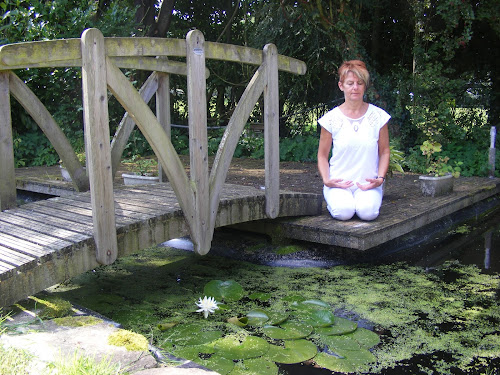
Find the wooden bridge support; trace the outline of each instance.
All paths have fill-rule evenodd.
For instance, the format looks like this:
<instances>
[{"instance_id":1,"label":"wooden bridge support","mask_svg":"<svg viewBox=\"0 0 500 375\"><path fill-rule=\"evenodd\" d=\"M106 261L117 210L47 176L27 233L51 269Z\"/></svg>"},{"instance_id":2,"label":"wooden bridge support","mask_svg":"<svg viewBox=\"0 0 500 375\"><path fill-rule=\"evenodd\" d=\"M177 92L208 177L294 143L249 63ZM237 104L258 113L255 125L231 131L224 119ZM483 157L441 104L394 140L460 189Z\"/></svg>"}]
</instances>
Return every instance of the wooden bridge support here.
<instances>
[{"instance_id":1,"label":"wooden bridge support","mask_svg":"<svg viewBox=\"0 0 500 375\"><path fill-rule=\"evenodd\" d=\"M15 178L14 159L10 101L9 76L8 72L0 72L0 211L16 206L16 189Z\"/></svg>"}]
</instances>

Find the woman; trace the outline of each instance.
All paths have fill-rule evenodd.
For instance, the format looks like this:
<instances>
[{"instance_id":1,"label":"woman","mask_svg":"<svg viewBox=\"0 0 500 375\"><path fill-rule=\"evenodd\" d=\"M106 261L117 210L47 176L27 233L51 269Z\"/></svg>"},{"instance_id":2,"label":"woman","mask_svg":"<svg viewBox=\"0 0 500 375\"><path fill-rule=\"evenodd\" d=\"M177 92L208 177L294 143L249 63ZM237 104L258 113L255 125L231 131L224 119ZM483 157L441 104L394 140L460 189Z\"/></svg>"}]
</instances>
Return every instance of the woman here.
<instances>
[{"instance_id":1,"label":"woman","mask_svg":"<svg viewBox=\"0 0 500 375\"><path fill-rule=\"evenodd\" d=\"M356 214L361 220L374 220L379 214L383 193L383 186L389 165L390 153L388 127L390 116L383 110L364 101L364 94L369 83L369 73L364 62L357 60L351 60L343 63L339 70L339 79L338 86L344 94L345 99L344 103L328 112L317 121L321 126L321 132L318 151L318 168L324 184L323 192L329 211L333 218L340 220L349 220ZM328 159L333 144L332 157Z\"/></svg>"}]
</instances>

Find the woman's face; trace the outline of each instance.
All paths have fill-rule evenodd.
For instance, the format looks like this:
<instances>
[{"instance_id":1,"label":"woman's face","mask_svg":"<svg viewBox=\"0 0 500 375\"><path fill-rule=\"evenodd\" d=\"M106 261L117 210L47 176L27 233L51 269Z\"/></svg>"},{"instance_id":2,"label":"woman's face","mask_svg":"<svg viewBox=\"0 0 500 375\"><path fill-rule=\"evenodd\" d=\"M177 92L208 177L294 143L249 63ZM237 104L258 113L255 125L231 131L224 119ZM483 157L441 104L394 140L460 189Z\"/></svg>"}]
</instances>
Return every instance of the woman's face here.
<instances>
[{"instance_id":1,"label":"woman's face","mask_svg":"<svg viewBox=\"0 0 500 375\"><path fill-rule=\"evenodd\" d=\"M340 90L344 92L346 100L363 100L364 93L366 88L366 86L363 80L359 78L352 72L348 72L348 73L343 82L339 82L339 86Z\"/></svg>"}]
</instances>

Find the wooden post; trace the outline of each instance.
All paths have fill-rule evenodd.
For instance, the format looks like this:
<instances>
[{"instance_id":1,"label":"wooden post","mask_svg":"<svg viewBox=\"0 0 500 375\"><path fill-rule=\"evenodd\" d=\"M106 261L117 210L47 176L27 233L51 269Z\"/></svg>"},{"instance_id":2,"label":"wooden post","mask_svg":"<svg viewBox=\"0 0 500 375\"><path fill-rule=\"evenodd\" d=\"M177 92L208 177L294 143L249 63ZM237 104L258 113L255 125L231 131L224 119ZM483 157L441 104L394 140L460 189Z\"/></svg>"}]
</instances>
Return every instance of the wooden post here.
<instances>
[{"instance_id":1,"label":"wooden post","mask_svg":"<svg viewBox=\"0 0 500 375\"><path fill-rule=\"evenodd\" d=\"M490 168L489 175L490 179L495 177L495 159L496 153L495 149L496 133L496 127L492 126L490 130L490 139L489 160L489 164Z\"/></svg>"},{"instance_id":2,"label":"wooden post","mask_svg":"<svg viewBox=\"0 0 500 375\"><path fill-rule=\"evenodd\" d=\"M106 66L104 38L101 32L96 29L87 29L82 35L81 39L82 57L82 79L86 151L88 157L87 162L90 184L93 222L93 229L96 246L96 260L102 264L111 264L116 260L118 252L115 219L114 197L111 160L106 71Z\"/></svg>"},{"instance_id":3,"label":"wooden post","mask_svg":"<svg viewBox=\"0 0 500 375\"><path fill-rule=\"evenodd\" d=\"M264 89L264 131L265 153L265 182L266 204L266 215L270 218L276 218L279 213L279 140L279 96L278 73L278 52L275 44L267 44L264 48L263 59L266 69L266 79L267 83Z\"/></svg>"},{"instance_id":4,"label":"wooden post","mask_svg":"<svg viewBox=\"0 0 500 375\"><path fill-rule=\"evenodd\" d=\"M207 112L205 66L204 35L198 30L191 30L186 37L186 52L188 99L189 142L190 156L190 173L191 187L194 193L193 211L196 217L191 219L192 225L192 239L197 254L204 255L209 252L213 232L209 230L210 198L208 172Z\"/></svg>"},{"instance_id":5,"label":"wooden post","mask_svg":"<svg viewBox=\"0 0 500 375\"><path fill-rule=\"evenodd\" d=\"M10 102L9 75L9 71L0 72L0 177L0 211L16 206L16 191L15 170L13 146L12 126Z\"/></svg>"},{"instance_id":6,"label":"wooden post","mask_svg":"<svg viewBox=\"0 0 500 375\"><path fill-rule=\"evenodd\" d=\"M158 72L158 88L156 94L156 107L157 117L159 122L162 126L166 133L169 139L171 139L171 115L170 110L171 106L170 99L170 75L166 73L162 73ZM160 182L166 182L167 178L162 166L160 162L158 165L158 171L160 179Z\"/></svg>"}]
</instances>

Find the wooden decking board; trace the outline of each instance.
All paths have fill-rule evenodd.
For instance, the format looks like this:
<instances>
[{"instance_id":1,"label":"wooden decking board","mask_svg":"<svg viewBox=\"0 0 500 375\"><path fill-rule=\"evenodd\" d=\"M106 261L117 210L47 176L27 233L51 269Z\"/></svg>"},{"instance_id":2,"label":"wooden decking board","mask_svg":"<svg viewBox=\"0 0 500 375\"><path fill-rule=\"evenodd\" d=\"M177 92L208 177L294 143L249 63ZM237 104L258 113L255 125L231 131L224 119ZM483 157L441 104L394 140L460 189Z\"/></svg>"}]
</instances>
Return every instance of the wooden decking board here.
<instances>
[{"instance_id":1,"label":"wooden decking board","mask_svg":"<svg viewBox=\"0 0 500 375\"><path fill-rule=\"evenodd\" d=\"M0 247L0 259L14 266L20 266L24 264L28 263L36 259L35 257L20 253L14 250L1 246Z\"/></svg>"},{"instance_id":2,"label":"wooden decking board","mask_svg":"<svg viewBox=\"0 0 500 375\"><path fill-rule=\"evenodd\" d=\"M51 253L54 249L42 246L39 245L4 233L0 233L0 243L4 245L4 246L22 253L36 257L41 257Z\"/></svg>"},{"instance_id":3,"label":"wooden decking board","mask_svg":"<svg viewBox=\"0 0 500 375\"><path fill-rule=\"evenodd\" d=\"M20 208L15 211L8 211L11 215L20 217L24 219L30 220L36 223L42 223L47 225L56 229L60 229L70 231L82 236L82 240L87 238L92 237L93 233L92 234L93 226L91 225L86 225L81 223L71 222L69 226L67 221L47 214L26 210Z\"/></svg>"},{"instance_id":4,"label":"wooden decking board","mask_svg":"<svg viewBox=\"0 0 500 375\"><path fill-rule=\"evenodd\" d=\"M25 217L15 215L3 212L5 213L0 218L0 227L4 221L14 225L18 228L22 228L31 230L40 233L44 234L74 243L84 240L87 236L82 236L80 233L68 230L64 228L59 228L49 225L44 222L40 222L25 218Z\"/></svg>"}]
</instances>

